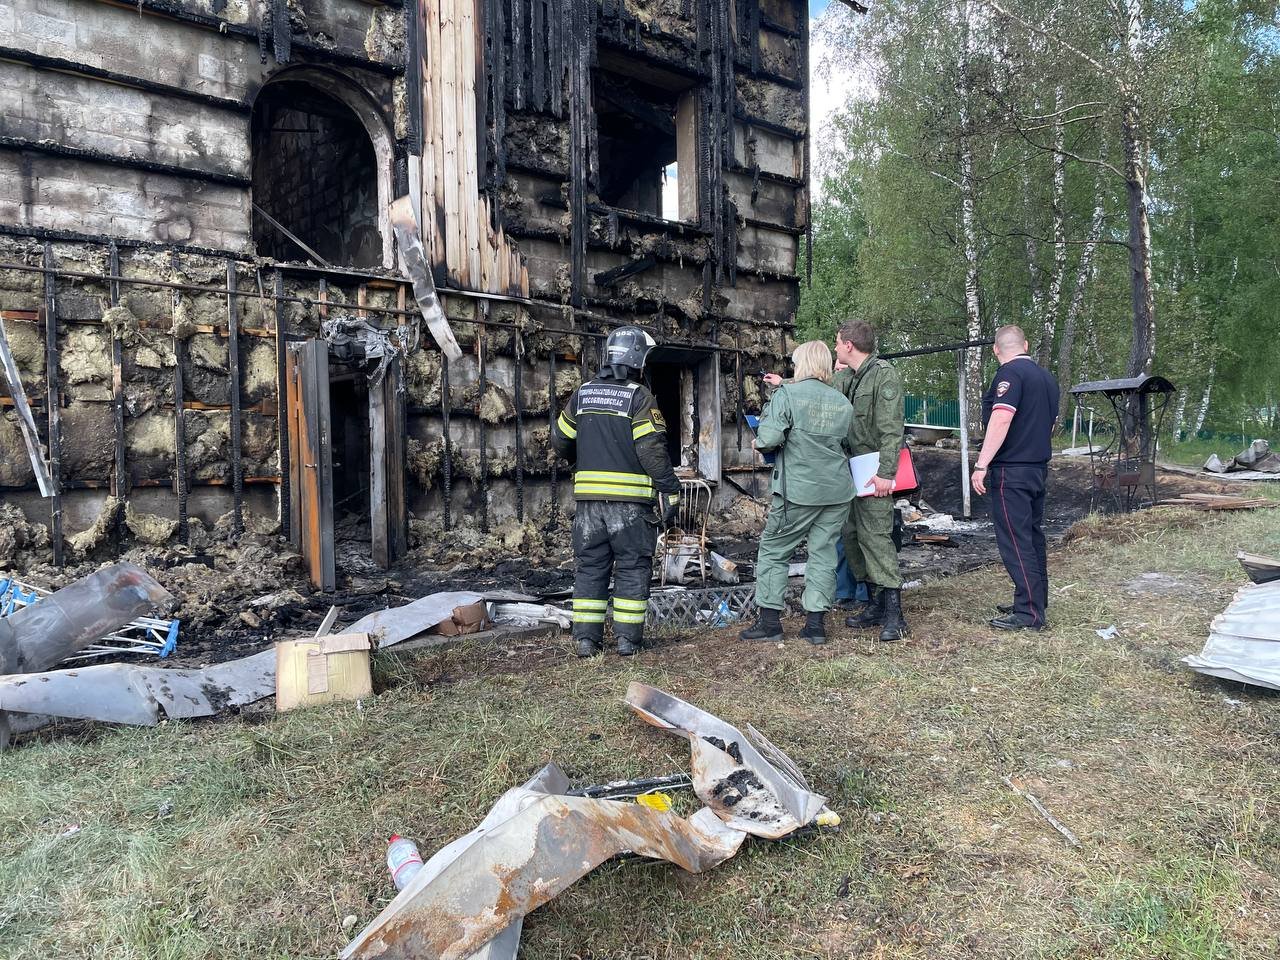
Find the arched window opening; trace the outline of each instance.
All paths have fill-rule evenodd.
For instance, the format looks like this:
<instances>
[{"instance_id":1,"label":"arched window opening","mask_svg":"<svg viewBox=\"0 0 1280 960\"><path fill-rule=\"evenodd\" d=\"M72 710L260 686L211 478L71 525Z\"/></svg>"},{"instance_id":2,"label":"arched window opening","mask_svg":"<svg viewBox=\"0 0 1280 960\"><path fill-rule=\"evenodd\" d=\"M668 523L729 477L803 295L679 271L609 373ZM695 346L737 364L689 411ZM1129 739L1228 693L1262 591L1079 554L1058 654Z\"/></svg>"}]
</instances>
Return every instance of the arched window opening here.
<instances>
[{"instance_id":1,"label":"arched window opening","mask_svg":"<svg viewBox=\"0 0 1280 960\"><path fill-rule=\"evenodd\" d=\"M304 82L282 80L266 85L254 105L252 129L254 202L253 233L258 255L281 260L311 259L303 244L331 264L358 267L383 266L384 242L379 223L378 163L374 146L361 120L348 105Z\"/></svg>"}]
</instances>

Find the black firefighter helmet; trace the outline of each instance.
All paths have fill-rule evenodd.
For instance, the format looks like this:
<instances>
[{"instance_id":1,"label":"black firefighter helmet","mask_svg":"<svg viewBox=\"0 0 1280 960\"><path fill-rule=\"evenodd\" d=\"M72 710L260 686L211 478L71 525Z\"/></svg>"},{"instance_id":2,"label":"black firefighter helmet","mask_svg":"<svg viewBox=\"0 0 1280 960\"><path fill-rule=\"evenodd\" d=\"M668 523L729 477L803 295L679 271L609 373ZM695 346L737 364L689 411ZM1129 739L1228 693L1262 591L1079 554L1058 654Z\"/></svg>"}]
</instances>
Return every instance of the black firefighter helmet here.
<instances>
[{"instance_id":1,"label":"black firefighter helmet","mask_svg":"<svg viewBox=\"0 0 1280 960\"><path fill-rule=\"evenodd\" d=\"M602 367L626 367L638 373L643 370L648 354L657 345L655 340L648 332L637 326L623 326L612 331L605 342L605 354Z\"/></svg>"}]
</instances>

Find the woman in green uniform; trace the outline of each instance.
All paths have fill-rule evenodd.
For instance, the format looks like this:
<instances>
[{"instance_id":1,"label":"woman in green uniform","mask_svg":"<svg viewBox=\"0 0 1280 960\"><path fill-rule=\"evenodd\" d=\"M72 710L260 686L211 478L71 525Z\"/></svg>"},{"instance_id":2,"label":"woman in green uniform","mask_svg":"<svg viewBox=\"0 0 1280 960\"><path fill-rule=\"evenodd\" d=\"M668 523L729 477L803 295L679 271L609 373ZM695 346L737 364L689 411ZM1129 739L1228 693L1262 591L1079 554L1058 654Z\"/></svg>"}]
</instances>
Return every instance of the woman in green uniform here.
<instances>
[{"instance_id":1,"label":"woman in green uniform","mask_svg":"<svg viewBox=\"0 0 1280 960\"><path fill-rule=\"evenodd\" d=\"M774 641L783 639L781 618L791 556L800 543L807 540L808 556L802 604L808 616L800 636L814 644L826 643L825 614L834 601L837 559L836 546L855 491L848 465L852 407L843 394L831 387L832 359L830 348L822 341L811 341L798 346L793 354L795 377L779 386L762 412L753 446L760 453L775 453L769 514L759 544L756 568L757 583L755 600L759 613L756 624L740 633L741 639Z\"/></svg>"}]
</instances>

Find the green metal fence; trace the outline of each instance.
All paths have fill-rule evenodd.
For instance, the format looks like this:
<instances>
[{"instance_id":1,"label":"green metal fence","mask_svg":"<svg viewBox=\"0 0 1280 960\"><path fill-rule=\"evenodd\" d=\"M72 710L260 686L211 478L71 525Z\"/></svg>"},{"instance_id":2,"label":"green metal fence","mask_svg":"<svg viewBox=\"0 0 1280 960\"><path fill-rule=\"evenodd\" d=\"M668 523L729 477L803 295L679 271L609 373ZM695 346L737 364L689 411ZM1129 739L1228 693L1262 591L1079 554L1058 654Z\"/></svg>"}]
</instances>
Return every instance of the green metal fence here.
<instances>
[{"instance_id":1,"label":"green metal fence","mask_svg":"<svg viewBox=\"0 0 1280 960\"><path fill-rule=\"evenodd\" d=\"M906 395L905 400L905 418L907 423L925 424L943 427L958 428L960 424L958 399L946 399L935 396L926 396Z\"/></svg>"}]
</instances>

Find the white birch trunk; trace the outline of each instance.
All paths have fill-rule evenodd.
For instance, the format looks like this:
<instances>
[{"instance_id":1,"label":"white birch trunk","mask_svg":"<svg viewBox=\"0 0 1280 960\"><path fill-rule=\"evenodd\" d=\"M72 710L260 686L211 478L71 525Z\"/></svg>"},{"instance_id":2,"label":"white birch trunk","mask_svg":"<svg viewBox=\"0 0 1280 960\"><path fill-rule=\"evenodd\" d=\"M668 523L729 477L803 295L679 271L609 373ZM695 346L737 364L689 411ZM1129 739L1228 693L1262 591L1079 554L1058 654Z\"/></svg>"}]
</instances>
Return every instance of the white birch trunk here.
<instances>
[{"instance_id":1,"label":"white birch trunk","mask_svg":"<svg viewBox=\"0 0 1280 960\"><path fill-rule=\"evenodd\" d=\"M1038 355L1039 364L1046 366L1052 354L1066 268L1067 251L1064 210L1066 165L1063 151L1065 144L1065 129L1060 115L1053 125L1053 185L1051 205L1052 211L1052 231L1054 250L1054 265L1049 285L1043 323L1043 332ZM1060 84L1055 90L1054 108L1055 112L1062 108L1063 90Z\"/></svg>"},{"instance_id":2,"label":"white birch trunk","mask_svg":"<svg viewBox=\"0 0 1280 960\"><path fill-rule=\"evenodd\" d=\"M1060 389L1059 419L1065 417L1068 405L1068 390L1072 386L1076 329L1084 307L1086 289L1093 272L1093 260L1101 234L1105 215L1102 182L1100 178L1095 178L1095 205L1086 242L1083 247L1077 269L1075 286L1067 310L1058 351L1057 377Z\"/></svg>"},{"instance_id":3,"label":"white birch trunk","mask_svg":"<svg viewBox=\"0 0 1280 960\"><path fill-rule=\"evenodd\" d=\"M964 59L961 65L962 88L958 100L959 117L961 129L960 177L961 195L961 216L965 263L965 284L964 297L968 340L980 339L983 331L980 296L974 169L970 126L971 122L969 104L971 89L969 72L972 49L973 1L966 0L963 11L964 21ZM969 423L980 423L982 390L981 375L982 351L977 349L966 350L966 380Z\"/></svg>"}]
</instances>

